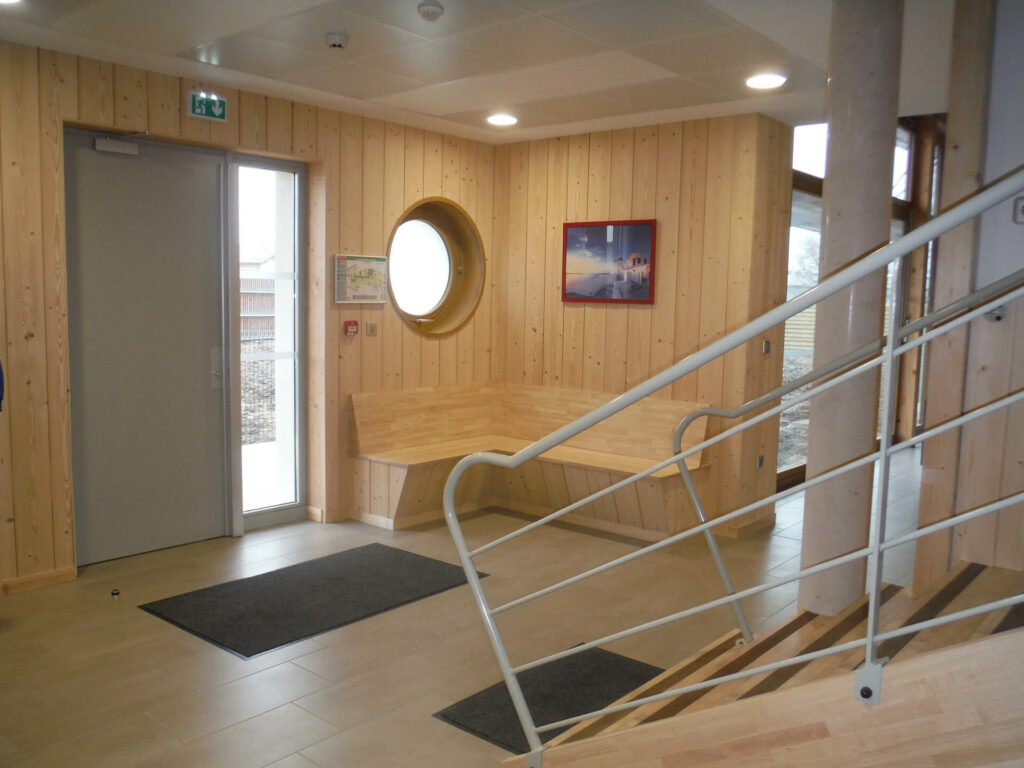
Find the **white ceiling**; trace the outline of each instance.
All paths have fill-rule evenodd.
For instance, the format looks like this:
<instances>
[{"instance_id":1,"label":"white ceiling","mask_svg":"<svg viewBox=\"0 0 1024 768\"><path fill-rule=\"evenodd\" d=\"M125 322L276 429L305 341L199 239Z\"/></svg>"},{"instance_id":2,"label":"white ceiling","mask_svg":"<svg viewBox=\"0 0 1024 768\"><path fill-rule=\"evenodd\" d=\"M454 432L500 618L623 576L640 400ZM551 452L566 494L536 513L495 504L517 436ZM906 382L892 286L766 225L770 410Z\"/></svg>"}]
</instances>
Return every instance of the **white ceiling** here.
<instances>
[{"instance_id":1,"label":"white ceiling","mask_svg":"<svg viewBox=\"0 0 1024 768\"><path fill-rule=\"evenodd\" d=\"M822 119L831 4L828 0L441 0L446 10L437 22L425 22L415 10L419 0L24 0L18 5L0 5L0 37L290 98L497 143L681 119L759 111L794 124ZM901 115L945 111L953 0L906 0ZM778 93L754 94L744 84L747 75L764 68L784 70L791 79ZM495 110L512 111L521 121L512 129L494 129L483 120ZM327 32L344 32L350 41L343 50L328 49L323 38Z\"/></svg>"}]
</instances>

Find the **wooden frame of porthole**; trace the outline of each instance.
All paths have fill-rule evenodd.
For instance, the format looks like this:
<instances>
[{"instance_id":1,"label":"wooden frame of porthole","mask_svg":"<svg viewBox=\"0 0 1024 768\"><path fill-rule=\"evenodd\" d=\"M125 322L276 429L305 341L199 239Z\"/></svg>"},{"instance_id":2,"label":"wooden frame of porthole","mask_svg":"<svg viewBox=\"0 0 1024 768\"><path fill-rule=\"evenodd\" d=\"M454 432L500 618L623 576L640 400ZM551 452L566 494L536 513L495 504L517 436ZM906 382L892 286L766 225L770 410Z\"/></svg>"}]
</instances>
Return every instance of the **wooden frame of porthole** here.
<instances>
[{"instance_id":1,"label":"wooden frame of porthole","mask_svg":"<svg viewBox=\"0 0 1024 768\"><path fill-rule=\"evenodd\" d=\"M485 274L485 257L481 236L475 223L467 211L453 201L442 197L429 197L421 200L408 207L394 224L387 242L389 300L404 323L419 334L430 337L441 337L455 332L471 318L481 298ZM408 313L401 309L395 299L391 284L392 272L390 262L392 242L399 226L410 220L422 220L434 227L442 237L448 250L451 270L448 287L441 301L432 311L421 316Z\"/></svg>"}]
</instances>

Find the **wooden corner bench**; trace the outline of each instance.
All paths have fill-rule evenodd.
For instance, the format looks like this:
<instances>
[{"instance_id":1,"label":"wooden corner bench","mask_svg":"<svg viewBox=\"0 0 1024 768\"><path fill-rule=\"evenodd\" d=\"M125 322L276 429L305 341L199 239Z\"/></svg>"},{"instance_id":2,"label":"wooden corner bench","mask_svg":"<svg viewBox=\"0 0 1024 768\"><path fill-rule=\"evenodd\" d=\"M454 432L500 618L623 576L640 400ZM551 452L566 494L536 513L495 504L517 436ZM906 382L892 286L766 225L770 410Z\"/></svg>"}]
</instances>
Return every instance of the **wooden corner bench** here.
<instances>
[{"instance_id":1,"label":"wooden corner bench","mask_svg":"<svg viewBox=\"0 0 1024 768\"><path fill-rule=\"evenodd\" d=\"M359 449L356 471L356 518L396 530L442 517L442 489L453 466L464 456L482 450L512 454L610 400L612 394L532 385L489 383L353 394L352 399ZM696 403L648 398L513 470L479 465L465 474L456 497L460 514L494 505L540 517L672 456L673 430L682 418L701 406ZM654 541L697 522L677 468L673 465L565 516L565 521ZM708 469L700 452L686 459L702 499L709 490ZM700 419L684 435L684 448L704 440L706 420Z\"/></svg>"}]
</instances>

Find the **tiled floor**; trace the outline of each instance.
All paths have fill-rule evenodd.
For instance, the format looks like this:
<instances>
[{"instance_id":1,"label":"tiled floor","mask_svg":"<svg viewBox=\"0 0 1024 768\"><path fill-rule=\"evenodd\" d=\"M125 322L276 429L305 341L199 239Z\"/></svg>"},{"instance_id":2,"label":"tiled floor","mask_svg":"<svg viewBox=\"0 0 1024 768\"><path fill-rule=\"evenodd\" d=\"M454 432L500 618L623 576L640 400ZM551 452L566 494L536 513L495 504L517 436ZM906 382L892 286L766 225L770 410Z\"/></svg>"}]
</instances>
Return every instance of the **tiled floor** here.
<instances>
[{"instance_id":1,"label":"tiled floor","mask_svg":"<svg viewBox=\"0 0 1024 768\"><path fill-rule=\"evenodd\" d=\"M218 539L86 567L74 583L0 599L0 765L14 767L231 766L357 766L371 768L495 766L508 754L432 717L432 713L498 680L500 675L466 588L459 588L248 660L238 658L137 609L141 603L376 541L452 562L456 559L446 528L438 524L396 534L353 522L327 526L301 523L256 531L240 539ZM499 617L514 664L722 595L722 590L702 539L692 539ZM635 549L633 543L563 528L545 528L479 558L487 594L495 605ZM748 540L722 540L723 554L739 589L798 569L802 500L797 496L778 506L776 527ZM670 664L733 628L732 612L724 607L694 619L606 646L661 667ZM745 609L756 630L772 626L795 611L796 585L787 585L745 602ZM914 526L916 452L894 471L892 534ZM520 527L521 519L493 512L469 518L464 527L472 547ZM905 552L886 558L886 579L906 584L910 565Z\"/></svg>"}]
</instances>

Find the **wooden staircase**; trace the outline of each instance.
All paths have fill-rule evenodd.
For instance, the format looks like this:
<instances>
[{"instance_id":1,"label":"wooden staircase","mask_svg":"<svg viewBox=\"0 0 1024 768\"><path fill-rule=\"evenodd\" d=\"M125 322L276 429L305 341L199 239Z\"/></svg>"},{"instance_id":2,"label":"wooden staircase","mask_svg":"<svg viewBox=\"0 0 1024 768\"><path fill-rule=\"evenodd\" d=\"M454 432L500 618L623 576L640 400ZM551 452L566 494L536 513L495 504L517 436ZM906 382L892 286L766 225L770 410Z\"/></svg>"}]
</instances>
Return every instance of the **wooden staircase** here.
<instances>
[{"instance_id":1,"label":"wooden staircase","mask_svg":"<svg viewBox=\"0 0 1024 768\"><path fill-rule=\"evenodd\" d=\"M868 607L866 596L835 616L821 616L804 611L743 646L738 630L730 633L669 669L614 704L622 704L659 693L691 686L715 678L842 644L865 636ZM684 714L689 714L851 672L863 663L864 649L855 649L719 684L581 723L546 742L550 748L616 733ZM923 594L911 597L909 590L890 585L883 587L879 632L913 624L1024 591L1024 573L974 564L961 564ZM933 651L1024 626L1024 605L1020 605L885 641L879 645L879 655L897 663Z\"/></svg>"}]
</instances>

